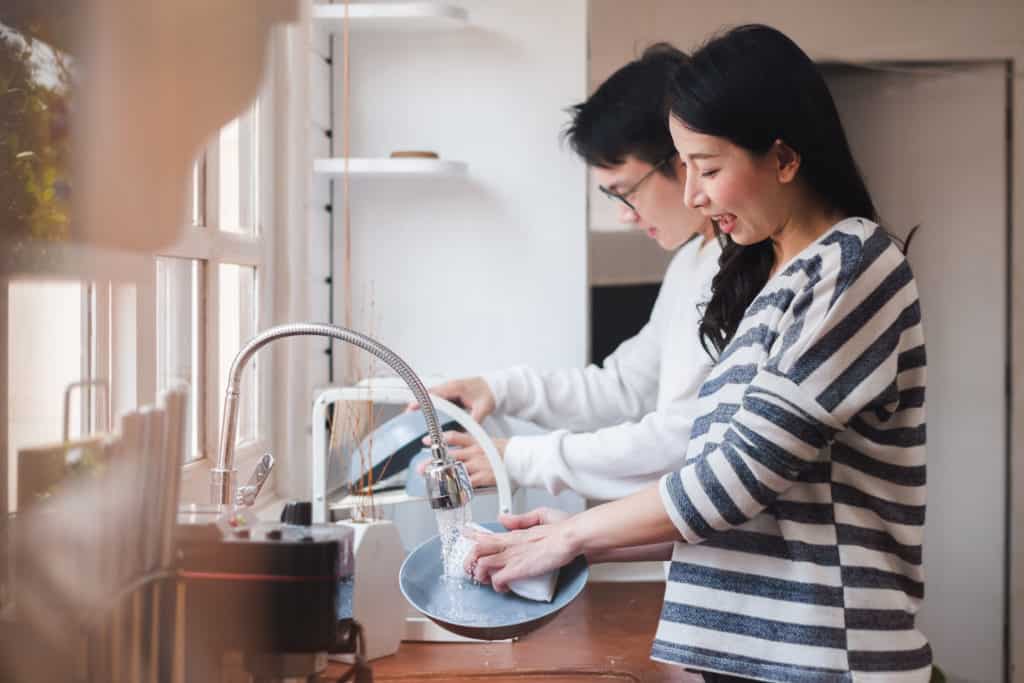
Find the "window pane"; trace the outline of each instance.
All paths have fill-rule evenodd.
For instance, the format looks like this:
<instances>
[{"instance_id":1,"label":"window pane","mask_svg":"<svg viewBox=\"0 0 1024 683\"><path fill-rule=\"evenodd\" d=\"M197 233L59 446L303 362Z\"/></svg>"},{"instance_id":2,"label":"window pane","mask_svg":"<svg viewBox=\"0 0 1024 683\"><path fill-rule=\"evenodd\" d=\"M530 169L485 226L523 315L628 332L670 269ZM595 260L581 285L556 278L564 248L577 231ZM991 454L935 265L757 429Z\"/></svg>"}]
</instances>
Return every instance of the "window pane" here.
<instances>
[{"instance_id":1,"label":"window pane","mask_svg":"<svg viewBox=\"0 0 1024 683\"><path fill-rule=\"evenodd\" d=\"M202 155L193 165L190 182L190 200L191 224L194 226L203 226L206 224L205 215L205 201L206 197L205 190L206 186L205 181L205 159Z\"/></svg>"},{"instance_id":2,"label":"window pane","mask_svg":"<svg viewBox=\"0 0 1024 683\"><path fill-rule=\"evenodd\" d=\"M84 287L76 282L33 282L10 282L8 293L9 318L8 349L9 394L8 399L8 511L17 510L18 449L55 443L61 441L63 393L68 384L83 379L85 345L82 338ZM77 391L73 398L69 417L72 437L79 435L81 396Z\"/></svg>"},{"instance_id":3,"label":"window pane","mask_svg":"<svg viewBox=\"0 0 1024 683\"><path fill-rule=\"evenodd\" d=\"M258 308L255 268L222 263L219 267L219 319L218 323L219 353L219 396L224 396L227 386L227 377L234 358L241 346L255 335ZM258 415L258 376L257 365L260 361L260 355L250 359L243 375L240 389L238 442L255 440L259 434Z\"/></svg>"},{"instance_id":4,"label":"window pane","mask_svg":"<svg viewBox=\"0 0 1024 683\"><path fill-rule=\"evenodd\" d=\"M258 108L255 104L251 109L222 128L218 136L218 228L224 231L254 235L258 219L256 208L258 204L257 190L258 164L258 150L256 133L258 125Z\"/></svg>"},{"instance_id":5,"label":"window pane","mask_svg":"<svg viewBox=\"0 0 1024 683\"><path fill-rule=\"evenodd\" d=\"M218 227L224 231L239 232L241 227L240 212L239 169L239 122L237 118L221 129L219 136L218 158L219 168L219 214Z\"/></svg>"},{"instance_id":6,"label":"window pane","mask_svg":"<svg viewBox=\"0 0 1024 683\"><path fill-rule=\"evenodd\" d=\"M112 283L109 288L107 365L111 383L111 415L119 416L138 407L138 391L139 385L138 368L139 338L138 329L139 291L134 283Z\"/></svg>"},{"instance_id":7,"label":"window pane","mask_svg":"<svg viewBox=\"0 0 1024 683\"><path fill-rule=\"evenodd\" d=\"M157 276L157 390L163 391L177 384L186 384L189 390L189 402L186 432L186 459L193 460L202 457L204 450L202 410L203 387L201 355L202 337L202 315L200 294L202 290L203 264L199 259L156 258Z\"/></svg>"}]
</instances>

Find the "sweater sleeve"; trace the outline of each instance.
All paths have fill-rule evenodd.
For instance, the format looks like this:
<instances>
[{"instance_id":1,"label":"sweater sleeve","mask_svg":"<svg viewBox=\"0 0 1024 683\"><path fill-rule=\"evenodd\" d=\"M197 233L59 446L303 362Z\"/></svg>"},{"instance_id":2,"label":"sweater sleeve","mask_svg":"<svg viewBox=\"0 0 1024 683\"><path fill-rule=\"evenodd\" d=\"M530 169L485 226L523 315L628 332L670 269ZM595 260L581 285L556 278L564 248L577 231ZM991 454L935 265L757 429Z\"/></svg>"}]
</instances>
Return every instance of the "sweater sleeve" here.
<instances>
[{"instance_id":1,"label":"sweater sleeve","mask_svg":"<svg viewBox=\"0 0 1024 683\"><path fill-rule=\"evenodd\" d=\"M660 356L657 336L651 328L653 323L649 322L641 332L623 343L605 361L603 366L590 365L582 369L577 368L543 372L523 365L483 375L496 400L496 412L528 420L548 429L563 428L573 431L593 430L625 420L636 419L653 408L657 393Z\"/></svg>"},{"instance_id":2,"label":"sweater sleeve","mask_svg":"<svg viewBox=\"0 0 1024 683\"><path fill-rule=\"evenodd\" d=\"M677 468L684 458L692 424L693 408L688 402L681 402L648 414L640 420L585 433L571 433L566 430L558 430L542 435L512 437L506 446L504 460L510 478L521 486L543 488L556 495L567 488L591 499L608 500L624 497L650 485L653 479Z\"/></svg>"},{"instance_id":3,"label":"sweater sleeve","mask_svg":"<svg viewBox=\"0 0 1024 683\"><path fill-rule=\"evenodd\" d=\"M822 458L837 434L850 426L862 411L886 409L899 413L899 392L895 390L900 355L924 350L918 296L909 264L879 229L865 242L844 233L837 234L834 247L787 269L802 268L809 276L779 324L779 335L766 364L758 369L742 394L722 438L710 442L680 470L663 476L659 484L664 507L686 541L693 543L753 519ZM904 425L908 430L924 429L923 423ZM910 420L914 411L905 411Z\"/></svg>"},{"instance_id":4,"label":"sweater sleeve","mask_svg":"<svg viewBox=\"0 0 1024 683\"><path fill-rule=\"evenodd\" d=\"M637 335L625 341L599 366L542 372L525 366L519 366L483 375L496 400L496 412L528 420L548 429L563 429L573 432L587 432L630 421L638 421L656 408L661 369L662 345L667 325L682 287L687 287L697 245L685 245L674 258L667 272L649 321Z\"/></svg>"}]
</instances>

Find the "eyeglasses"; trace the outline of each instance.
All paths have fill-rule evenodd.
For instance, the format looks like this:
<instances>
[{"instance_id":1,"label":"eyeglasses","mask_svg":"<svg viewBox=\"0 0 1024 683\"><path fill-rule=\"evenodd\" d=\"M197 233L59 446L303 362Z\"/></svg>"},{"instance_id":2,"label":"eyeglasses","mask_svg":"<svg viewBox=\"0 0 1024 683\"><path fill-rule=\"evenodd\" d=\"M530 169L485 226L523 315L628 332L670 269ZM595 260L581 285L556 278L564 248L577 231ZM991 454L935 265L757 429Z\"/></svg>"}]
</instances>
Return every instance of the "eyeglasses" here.
<instances>
[{"instance_id":1,"label":"eyeglasses","mask_svg":"<svg viewBox=\"0 0 1024 683\"><path fill-rule=\"evenodd\" d=\"M599 185L598 188L603 194L610 198L621 202L635 213L639 213L635 206L627 198L634 194L646 180L650 177L661 167L670 161L677 153L673 153L656 163L651 169L626 191L621 193Z\"/></svg>"}]
</instances>

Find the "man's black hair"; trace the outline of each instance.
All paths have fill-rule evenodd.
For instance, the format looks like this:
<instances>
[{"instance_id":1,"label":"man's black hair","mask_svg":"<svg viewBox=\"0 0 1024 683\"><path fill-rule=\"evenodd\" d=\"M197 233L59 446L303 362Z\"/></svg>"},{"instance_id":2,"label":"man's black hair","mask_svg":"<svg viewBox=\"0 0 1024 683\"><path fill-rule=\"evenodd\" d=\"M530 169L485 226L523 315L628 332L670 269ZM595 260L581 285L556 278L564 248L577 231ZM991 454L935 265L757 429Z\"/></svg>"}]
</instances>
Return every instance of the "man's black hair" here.
<instances>
[{"instance_id":1,"label":"man's black hair","mask_svg":"<svg viewBox=\"0 0 1024 683\"><path fill-rule=\"evenodd\" d=\"M668 86L677 70L687 61L687 55L668 43L660 42L648 47L640 57L616 71L585 101L569 108L572 119L563 133L573 150L591 166L607 168L623 163L628 155L654 165L671 156L674 150L667 123L666 97ZM675 176L672 164L664 164L659 171L670 177Z\"/></svg>"}]
</instances>

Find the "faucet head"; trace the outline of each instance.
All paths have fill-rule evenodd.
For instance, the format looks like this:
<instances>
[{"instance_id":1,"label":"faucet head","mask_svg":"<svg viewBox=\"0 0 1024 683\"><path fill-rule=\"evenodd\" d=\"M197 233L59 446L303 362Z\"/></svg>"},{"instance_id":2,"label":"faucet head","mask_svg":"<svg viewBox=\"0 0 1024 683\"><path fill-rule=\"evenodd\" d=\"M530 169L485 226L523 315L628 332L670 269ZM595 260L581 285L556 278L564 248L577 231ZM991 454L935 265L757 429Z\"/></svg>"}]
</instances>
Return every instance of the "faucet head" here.
<instances>
[{"instance_id":1,"label":"faucet head","mask_svg":"<svg viewBox=\"0 0 1024 683\"><path fill-rule=\"evenodd\" d=\"M455 509L465 507L473 497L473 490L468 473L463 462L451 460L446 462L442 460L432 460L424 473L426 480L426 488L430 504L433 509Z\"/></svg>"}]
</instances>

